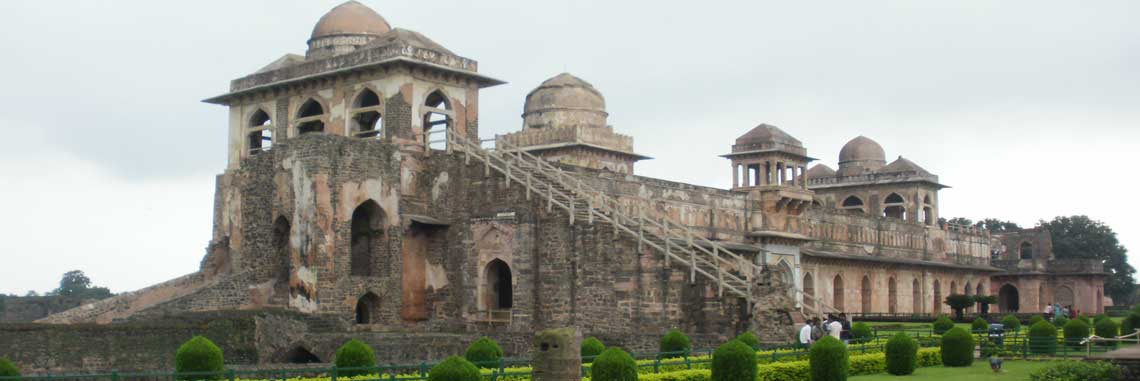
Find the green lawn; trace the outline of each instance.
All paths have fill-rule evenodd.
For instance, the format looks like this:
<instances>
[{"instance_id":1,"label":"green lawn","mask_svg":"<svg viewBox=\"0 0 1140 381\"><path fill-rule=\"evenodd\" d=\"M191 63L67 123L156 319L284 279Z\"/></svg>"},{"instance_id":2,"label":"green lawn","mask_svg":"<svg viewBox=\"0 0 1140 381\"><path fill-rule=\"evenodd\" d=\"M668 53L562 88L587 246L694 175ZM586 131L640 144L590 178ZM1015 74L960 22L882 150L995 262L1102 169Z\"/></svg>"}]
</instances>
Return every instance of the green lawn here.
<instances>
[{"instance_id":1,"label":"green lawn","mask_svg":"<svg viewBox=\"0 0 1140 381\"><path fill-rule=\"evenodd\" d=\"M1052 362L1044 361L1005 361L1002 373L995 373L991 370L987 361L976 360L971 368L955 368L937 367L917 368L914 374L906 376L896 376L886 373L871 375L850 377L849 380L856 381L870 381L941 380L973 381L994 380L1005 380L1009 381L1028 380L1031 372L1049 365Z\"/></svg>"}]
</instances>

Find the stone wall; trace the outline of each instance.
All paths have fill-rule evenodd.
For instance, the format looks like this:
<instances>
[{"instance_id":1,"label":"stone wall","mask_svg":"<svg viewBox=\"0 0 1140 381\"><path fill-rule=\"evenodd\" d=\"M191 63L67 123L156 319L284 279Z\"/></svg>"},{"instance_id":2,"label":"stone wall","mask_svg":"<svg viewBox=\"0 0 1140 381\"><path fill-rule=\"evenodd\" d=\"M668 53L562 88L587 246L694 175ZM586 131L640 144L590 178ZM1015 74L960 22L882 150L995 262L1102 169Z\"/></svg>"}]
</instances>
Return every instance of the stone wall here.
<instances>
[{"instance_id":1,"label":"stone wall","mask_svg":"<svg viewBox=\"0 0 1140 381\"><path fill-rule=\"evenodd\" d=\"M0 295L0 322L29 322L76 307L88 301L76 298L57 296L37 296L21 297Z\"/></svg>"}]
</instances>

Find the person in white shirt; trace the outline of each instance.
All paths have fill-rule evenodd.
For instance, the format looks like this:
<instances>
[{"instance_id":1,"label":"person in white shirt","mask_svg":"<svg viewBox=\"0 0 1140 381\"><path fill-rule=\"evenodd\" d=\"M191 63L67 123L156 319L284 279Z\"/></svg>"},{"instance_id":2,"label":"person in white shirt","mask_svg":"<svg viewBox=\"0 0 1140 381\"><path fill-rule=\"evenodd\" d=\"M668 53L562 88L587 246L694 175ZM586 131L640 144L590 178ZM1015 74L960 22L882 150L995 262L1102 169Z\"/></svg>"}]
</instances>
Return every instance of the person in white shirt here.
<instances>
[{"instance_id":1,"label":"person in white shirt","mask_svg":"<svg viewBox=\"0 0 1140 381\"><path fill-rule=\"evenodd\" d=\"M807 346L811 344L812 340L811 341L812 323L809 319L805 324L800 330L799 335L799 342L804 345Z\"/></svg>"},{"instance_id":2,"label":"person in white shirt","mask_svg":"<svg viewBox=\"0 0 1140 381\"><path fill-rule=\"evenodd\" d=\"M837 339L841 339L842 325L840 321L833 316L832 316L829 323L827 327L829 335Z\"/></svg>"}]
</instances>

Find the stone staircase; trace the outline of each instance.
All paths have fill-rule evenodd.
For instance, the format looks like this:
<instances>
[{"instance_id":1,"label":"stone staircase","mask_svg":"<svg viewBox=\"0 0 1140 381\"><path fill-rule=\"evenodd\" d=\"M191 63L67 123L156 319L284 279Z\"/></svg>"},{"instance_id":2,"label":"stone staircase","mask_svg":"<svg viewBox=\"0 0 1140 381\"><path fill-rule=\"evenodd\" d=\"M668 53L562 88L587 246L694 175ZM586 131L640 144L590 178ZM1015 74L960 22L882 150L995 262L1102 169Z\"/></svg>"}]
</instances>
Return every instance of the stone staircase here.
<instances>
[{"instance_id":1,"label":"stone staircase","mask_svg":"<svg viewBox=\"0 0 1140 381\"><path fill-rule=\"evenodd\" d=\"M504 176L508 187L514 184L525 188L527 197L544 200L548 211L558 208L566 211L571 224L582 222L590 224L601 223L636 240L639 252L647 246L662 254L667 267L675 263L689 270L690 283L703 276L717 284L719 296L724 297L725 293L746 299L751 307L754 300L752 293L752 281L757 269L749 260L735 253L718 243L693 232L691 228L645 211L637 206L624 205L615 198L594 188L577 177L501 138L475 142L464 137L447 133L447 151L464 155L465 163L482 162L486 176L496 172ZM800 312L807 316L839 312L818 298L805 294L797 287L795 296L802 297ZM482 144L493 140L495 147L484 149Z\"/></svg>"}]
</instances>

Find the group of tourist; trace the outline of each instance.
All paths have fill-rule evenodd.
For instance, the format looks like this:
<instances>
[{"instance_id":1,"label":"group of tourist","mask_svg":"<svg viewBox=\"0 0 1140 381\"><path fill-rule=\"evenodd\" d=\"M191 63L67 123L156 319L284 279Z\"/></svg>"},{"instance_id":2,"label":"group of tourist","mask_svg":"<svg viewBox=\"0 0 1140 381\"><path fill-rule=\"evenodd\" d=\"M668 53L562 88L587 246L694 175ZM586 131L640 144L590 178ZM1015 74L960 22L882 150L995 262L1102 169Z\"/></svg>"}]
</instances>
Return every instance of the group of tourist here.
<instances>
[{"instance_id":1,"label":"group of tourist","mask_svg":"<svg viewBox=\"0 0 1140 381\"><path fill-rule=\"evenodd\" d=\"M1058 303L1049 303L1044 310L1044 315L1048 320L1053 321L1058 317L1066 317L1070 319L1075 319L1079 314L1079 310L1074 309L1071 305L1063 306Z\"/></svg>"},{"instance_id":2,"label":"group of tourist","mask_svg":"<svg viewBox=\"0 0 1140 381\"><path fill-rule=\"evenodd\" d=\"M825 334L841 340L846 344L850 338L851 324L845 313L837 315L828 314L826 320L822 321L818 317L810 319L800 328L799 332L798 343L808 346L823 338Z\"/></svg>"}]
</instances>

